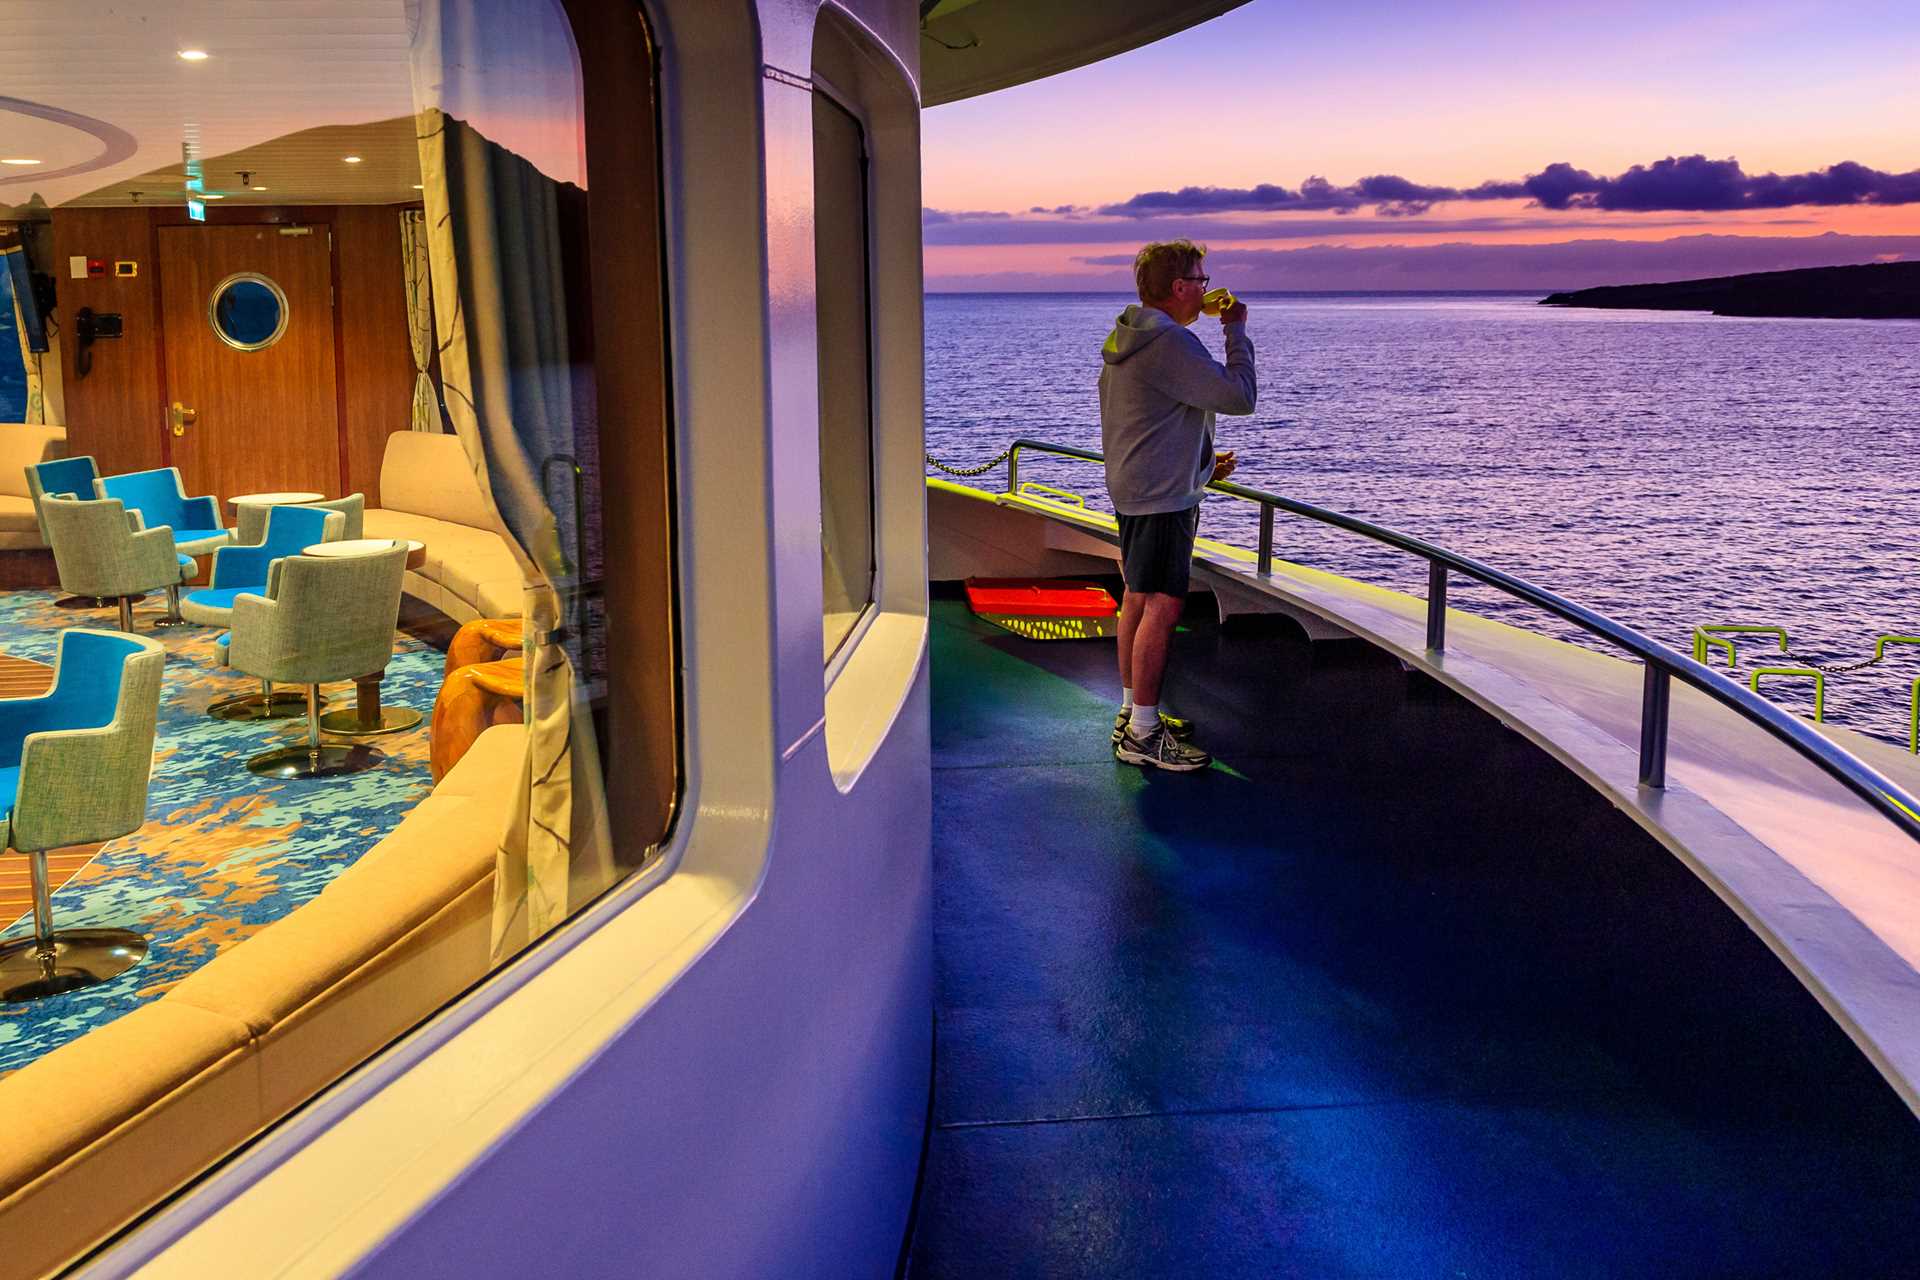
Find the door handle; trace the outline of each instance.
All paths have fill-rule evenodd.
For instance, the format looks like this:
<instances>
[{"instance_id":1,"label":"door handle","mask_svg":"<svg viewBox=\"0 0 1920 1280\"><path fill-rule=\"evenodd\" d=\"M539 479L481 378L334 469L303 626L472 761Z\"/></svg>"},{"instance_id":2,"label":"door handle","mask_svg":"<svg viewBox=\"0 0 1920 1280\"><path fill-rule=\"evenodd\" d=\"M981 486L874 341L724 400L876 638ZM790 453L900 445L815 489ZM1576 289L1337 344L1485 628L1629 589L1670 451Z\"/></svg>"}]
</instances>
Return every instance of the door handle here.
<instances>
[{"instance_id":1,"label":"door handle","mask_svg":"<svg viewBox=\"0 0 1920 1280\"><path fill-rule=\"evenodd\" d=\"M197 420L197 411L176 401L169 407L168 416L172 434L177 437L183 436L187 427L194 425Z\"/></svg>"}]
</instances>

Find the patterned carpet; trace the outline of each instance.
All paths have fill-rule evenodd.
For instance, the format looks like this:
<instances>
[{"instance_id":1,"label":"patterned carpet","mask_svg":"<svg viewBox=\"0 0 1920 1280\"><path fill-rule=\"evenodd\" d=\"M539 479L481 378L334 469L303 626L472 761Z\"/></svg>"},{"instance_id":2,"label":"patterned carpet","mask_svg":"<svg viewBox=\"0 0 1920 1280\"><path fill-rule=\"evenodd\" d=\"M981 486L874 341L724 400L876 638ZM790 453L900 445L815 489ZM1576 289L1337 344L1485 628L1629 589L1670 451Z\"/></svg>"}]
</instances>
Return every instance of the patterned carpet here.
<instances>
[{"instance_id":1,"label":"patterned carpet","mask_svg":"<svg viewBox=\"0 0 1920 1280\"><path fill-rule=\"evenodd\" d=\"M211 661L217 628L190 626L155 632L148 628L165 603L157 594L135 608L136 629L159 640L168 649L146 826L108 844L52 897L55 925L134 927L149 938L149 954L125 975L99 986L28 1004L0 1005L0 1076L160 995L218 954L310 900L389 831L431 789L426 728L373 741L387 759L366 773L328 780L284 781L256 778L243 767L249 755L304 736L304 720L230 725L203 714L210 702L248 689L248 681ZM52 591L0 592L0 653L51 663L60 629L73 625L113 627L114 613L54 609ZM421 641L399 633L382 700L429 712L441 681L442 654ZM349 703L352 685L327 686L336 707ZM3 932L9 938L31 933L31 922L20 919Z\"/></svg>"}]
</instances>

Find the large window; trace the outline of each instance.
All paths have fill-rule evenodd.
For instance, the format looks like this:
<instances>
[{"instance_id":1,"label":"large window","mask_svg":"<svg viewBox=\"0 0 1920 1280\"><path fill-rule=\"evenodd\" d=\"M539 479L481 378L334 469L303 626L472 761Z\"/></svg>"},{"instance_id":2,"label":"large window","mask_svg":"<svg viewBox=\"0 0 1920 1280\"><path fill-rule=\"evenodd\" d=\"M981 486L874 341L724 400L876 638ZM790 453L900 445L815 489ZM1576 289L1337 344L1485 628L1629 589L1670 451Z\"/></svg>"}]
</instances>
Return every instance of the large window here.
<instances>
[{"instance_id":1,"label":"large window","mask_svg":"<svg viewBox=\"0 0 1920 1280\"><path fill-rule=\"evenodd\" d=\"M112 830L70 785L80 766L23 761L0 713L0 766L18 770L9 870L47 853L49 911L37 922L26 889L0 900L12 953L37 964L37 930L124 930L115 973L50 972L0 1007L0 1271L34 1274L63 1265L442 1009L649 863L671 824L680 786L659 187L652 48L636 5L588 0L377 0L327 22L260 20L233 37L191 3L49 10L36 35L49 49L114 48L113 59L27 58L7 92L42 114L92 125L32 134L41 180L7 173L0 215L50 224L36 270L57 276L69 453L94 460L127 504L156 503L144 523L199 536L148 559L173 574L186 551L196 577L151 583L131 607L133 644L88 651L98 679L137 692L96 792L132 796ZM41 587L0 590L0 643L10 692L47 679L69 627L113 627L116 610L72 612ZM260 324L221 309L234 281L268 280ZM0 398L18 358L11 323L0 325ZM103 700L75 695L55 708L98 719ZM182 593L183 624L158 628L172 586ZM137 143L101 158L101 136Z\"/></svg>"},{"instance_id":2,"label":"large window","mask_svg":"<svg viewBox=\"0 0 1920 1280\"><path fill-rule=\"evenodd\" d=\"M864 130L858 118L822 89L813 93L816 298L819 371L819 430L825 656L831 661L873 599L874 574L872 385L869 282L868 161Z\"/></svg>"}]
</instances>

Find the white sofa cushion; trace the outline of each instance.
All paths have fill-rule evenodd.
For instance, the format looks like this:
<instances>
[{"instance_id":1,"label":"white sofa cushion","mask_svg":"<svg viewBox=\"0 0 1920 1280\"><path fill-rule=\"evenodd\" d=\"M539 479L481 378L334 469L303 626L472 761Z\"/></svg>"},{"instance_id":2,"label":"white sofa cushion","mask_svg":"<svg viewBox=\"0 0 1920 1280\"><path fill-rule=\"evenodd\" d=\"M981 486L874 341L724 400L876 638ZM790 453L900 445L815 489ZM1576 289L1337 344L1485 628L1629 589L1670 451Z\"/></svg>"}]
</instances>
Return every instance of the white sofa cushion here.
<instances>
[{"instance_id":1,"label":"white sofa cushion","mask_svg":"<svg viewBox=\"0 0 1920 1280\"><path fill-rule=\"evenodd\" d=\"M497 529L491 505L481 492L460 439L451 434L399 430L387 437L381 473L381 506L384 510L415 514L484 530Z\"/></svg>"},{"instance_id":2,"label":"white sofa cushion","mask_svg":"<svg viewBox=\"0 0 1920 1280\"><path fill-rule=\"evenodd\" d=\"M364 531L368 538L400 538L417 540L425 545L425 564L407 574L406 591L461 622L477 617L518 617L522 611L524 587L518 564L503 538L489 531L413 513L382 508L365 512Z\"/></svg>"},{"instance_id":3,"label":"white sofa cushion","mask_svg":"<svg viewBox=\"0 0 1920 1280\"><path fill-rule=\"evenodd\" d=\"M67 455L65 428L26 424L0 423L0 495L26 499L29 495L25 474L27 466Z\"/></svg>"},{"instance_id":4,"label":"white sofa cushion","mask_svg":"<svg viewBox=\"0 0 1920 1280\"><path fill-rule=\"evenodd\" d=\"M0 533L27 532L33 534L35 544L39 542L38 527L32 502L28 497L0 493Z\"/></svg>"}]
</instances>

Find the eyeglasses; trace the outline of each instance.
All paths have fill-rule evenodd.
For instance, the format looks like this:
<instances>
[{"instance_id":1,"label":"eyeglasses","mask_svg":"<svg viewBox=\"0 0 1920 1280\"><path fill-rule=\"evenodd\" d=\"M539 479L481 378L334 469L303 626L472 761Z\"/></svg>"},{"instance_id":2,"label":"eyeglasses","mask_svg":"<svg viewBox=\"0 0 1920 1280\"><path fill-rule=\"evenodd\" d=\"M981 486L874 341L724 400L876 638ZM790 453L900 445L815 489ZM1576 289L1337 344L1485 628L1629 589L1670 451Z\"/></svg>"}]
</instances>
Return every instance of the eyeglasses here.
<instances>
[{"instance_id":1,"label":"eyeglasses","mask_svg":"<svg viewBox=\"0 0 1920 1280\"><path fill-rule=\"evenodd\" d=\"M1191 275L1178 277L1178 279L1197 282L1203 290L1210 281L1210 276L1206 275Z\"/></svg>"}]
</instances>

